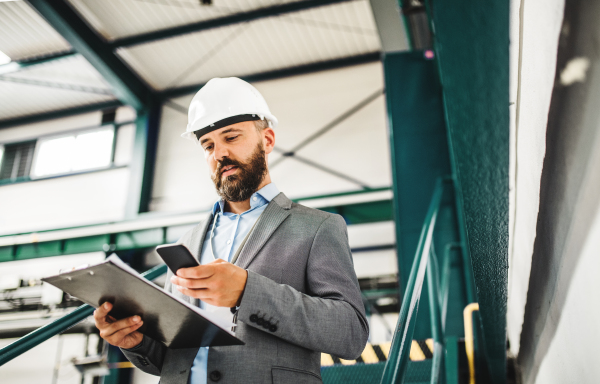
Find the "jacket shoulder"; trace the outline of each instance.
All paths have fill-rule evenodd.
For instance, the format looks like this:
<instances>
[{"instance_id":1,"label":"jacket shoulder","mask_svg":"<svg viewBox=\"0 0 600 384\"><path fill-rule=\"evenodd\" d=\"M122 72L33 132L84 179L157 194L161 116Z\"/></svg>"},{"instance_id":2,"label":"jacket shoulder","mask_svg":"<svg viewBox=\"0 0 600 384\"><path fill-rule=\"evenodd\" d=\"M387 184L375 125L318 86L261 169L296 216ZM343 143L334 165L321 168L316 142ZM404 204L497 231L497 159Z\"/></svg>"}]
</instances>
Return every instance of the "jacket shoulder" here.
<instances>
[{"instance_id":1,"label":"jacket shoulder","mask_svg":"<svg viewBox=\"0 0 600 384\"><path fill-rule=\"evenodd\" d=\"M305 206L301 204L293 202L291 208L291 213L298 218L303 218L309 221L316 222L322 222L328 219L337 220L341 222L345 223L345 221L341 215Z\"/></svg>"}]
</instances>

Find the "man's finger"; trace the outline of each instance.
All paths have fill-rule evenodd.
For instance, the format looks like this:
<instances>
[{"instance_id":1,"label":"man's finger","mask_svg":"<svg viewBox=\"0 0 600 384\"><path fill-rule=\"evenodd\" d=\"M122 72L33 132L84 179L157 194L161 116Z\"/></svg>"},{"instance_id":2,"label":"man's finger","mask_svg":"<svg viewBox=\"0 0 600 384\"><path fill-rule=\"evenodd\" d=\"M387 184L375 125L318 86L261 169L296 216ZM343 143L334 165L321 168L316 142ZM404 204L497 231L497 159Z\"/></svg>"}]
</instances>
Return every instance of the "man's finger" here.
<instances>
[{"instance_id":1,"label":"man's finger","mask_svg":"<svg viewBox=\"0 0 600 384\"><path fill-rule=\"evenodd\" d=\"M182 293L188 296L200 299L200 300L205 301L211 298L213 293L211 292L207 289L190 289L183 287L177 287L178 290Z\"/></svg>"},{"instance_id":2,"label":"man's finger","mask_svg":"<svg viewBox=\"0 0 600 384\"><path fill-rule=\"evenodd\" d=\"M108 325L101 330L101 335L103 338L110 337L115 334L124 329L137 325L142 322L139 316L134 316L119 320Z\"/></svg>"},{"instance_id":3,"label":"man's finger","mask_svg":"<svg viewBox=\"0 0 600 384\"><path fill-rule=\"evenodd\" d=\"M212 278L196 279L182 278L174 276L171 279L171 283L177 286L186 288L195 289L201 289L210 288L212 283Z\"/></svg>"},{"instance_id":4,"label":"man's finger","mask_svg":"<svg viewBox=\"0 0 600 384\"><path fill-rule=\"evenodd\" d=\"M108 338L109 343L115 345L119 345L125 338L125 337L134 332L144 323L140 321L140 322L131 326L122 329L115 333L109 337Z\"/></svg>"},{"instance_id":5,"label":"man's finger","mask_svg":"<svg viewBox=\"0 0 600 384\"><path fill-rule=\"evenodd\" d=\"M94 318L97 319L104 319L108 313L109 313L112 308L111 304L107 302L105 302L99 307L94 311Z\"/></svg>"},{"instance_id":6,"label":"man's finger","mask_svg":"<svg viewBox=\"0 0 600 384\"><path fill-rule=\"evenodd\" d=\"M186 268L180 268L177 272L177 276L189 279L200 279L207 278L211 276L215 273L214 266L211 262L210 264L202 265L194 267Z\"/></svg>"}]
</instances>

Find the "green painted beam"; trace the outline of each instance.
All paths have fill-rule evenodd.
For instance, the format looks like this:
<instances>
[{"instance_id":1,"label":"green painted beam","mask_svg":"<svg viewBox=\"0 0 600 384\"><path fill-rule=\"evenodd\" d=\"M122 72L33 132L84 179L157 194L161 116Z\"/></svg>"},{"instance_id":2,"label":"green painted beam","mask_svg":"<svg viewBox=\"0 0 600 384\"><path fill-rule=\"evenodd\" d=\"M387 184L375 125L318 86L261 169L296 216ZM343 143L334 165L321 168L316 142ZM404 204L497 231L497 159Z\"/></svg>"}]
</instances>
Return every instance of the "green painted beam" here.
<instances>
[{"instance_id":1,"label":"green painted beam","mask_svg":"<svg viewBox=\"0 0 600 384\"><path fill-rule=\"evenodd\" d=\"M77 54L71 50L66 52L61 52L49 55L42 57L29 60L15 61L0 66L0 75L16 72L34 66L46 64L59 60L66 58L75 56Z\"/></svg>"},{"instance_id":2,"label":"green painted beam","mask_svg":"<svg viewBox=\"0 0 600 384\"><path fill-rule=\"evenodd\" d=\"M20 260L53 256L62 254L61 241L53 241L49 242L34 243L19 245L16 249L15 260Z\"/></svg>"},{"instance_id":3,"label":"green painted beam","mask_svg":"<svg viewBox=\"0 0 600 384\"><path fill-rule=\"evenodd\" d=\"M121 250L145 248L150 248L164 243L163 228L156 228L144 230L120 233L116 235L116 250Z\"/></svg>"},{"instance_id":4,"label":"green painted beam","mask_svg":"<svg viewBox=\"0 0 600 384\"><path fill-rule=\"evenodd\" d=\"M0 247L0 262L9 261L15 260L14 259L14 254L13 256L14 248L15 247Z\"/></svg>"},{"instance_id":5,"label":"green painted beam","mask_svg":"<svg viewBox=\"0 0 600 384\"><path fill-rule=\"evenodd\" d=\"M153 91L131 70L115 55L113 51L86 23L65 0L28 0L29 4L40 13L53 28L79 53L87 59L111 86L119 100L138 109L145 107L150 104L154 97Z\"/></svg>"},{"instance_id":6,"label":"green painted beam","mask_svg":"<svg viewBox=\"0 0 600 384\"><path fill-rule=\"evenodd\" d=\"M0 247L0 262L71 254L112 250L122 250L152 248L165 242L164 233L170 227L158 227L146 229L120 232L109 234L104 234L75 238L70 238L59 240ZM392 200L375 201L319 208L324 211L341 214L349 225L388 221L393 219ZM333 196L340 196L340 193Z\"/></svg>"},{"instance_id":7,"label":"green painted beam","mask_svg":"<svg viewBox=\"0 0 600 384\"><path fill-rule=\"evenodd\" d=\"M122 101L116 100L111 101L91 104L75 107L40 113L0 120L0 129L8 128L21 125L36 123L49 120L61 118L108 109L112 109L123 105Z\"/></svg>"},{"instance_id":8,"label":"green painted beam","mask_svg":"<svg viewBox=\"0 0 600 384\"><path fill-rule=\"evenodd\" d=\"M160 120L161 106L157 103L153 103L149 108L139 111L136 120L136 125L135 138L132 157L129 167L130 171L130 177L125 216L128 219L135 219L139 213L148 211L151 197L154 170Z\"/></svg>"},{"instance_id":9,"label":"green painted beam","mask_svg":"<svg viewBox=\"0 0 600 384\"><path fill-rule=\"evenodd\" d=\"M63 254L73 254L93 252L100 251L105 251L106 246L110 244L110 237L107 233L102 235L92 236L65 240L65 243L63 247Z\"/></svg>"},{"instance_id":10,"label":"green painted beam","mask_svg":"<svg viewBox=\"0 0 600 384\"><path fill-rule=\"evenodd\" d=\"M302 65L274 70L260 73L241 76L239 77L250 83L255 82L271 80L328 70L336 69L356 65L376 62L381 60L381 52L372 52L338 59L337 59ZM206 83L197 83L199 84L190 85L177 88L167 89L159 92L159 98L163 100L190 94L198 91Z\"/></svg>"},{"instance_id":11,"label":"green painted beam","mask_svg":"<svg viewBox=\"0 0 600 384\"><path fill-rule=\"evenodd\" d=\"M385 191L389 191L392 189L389 187L382 187L378 188L372 188L367 191L363 190L359 190L343 192L330 194L318 195L304 197L292 199L295 202L310 201L308 200L322 199L338 197L357 195L368 193L372 193Z\"/></svg>"},{"instance_id":12,"label":"green painted beam","mask_svg":"<svg viewBox=\"0 0 600 384\"><path fill-rule=\"evenodd\" d=\"M145 33L137 35L119 38L109 44L114 49L129 46L142 44L186 34L217 28L229 25L252 21L264 18L283 15L309 9L333 4L346 2L351 0L302 0L253 10L202 21L195 23Z\"/></svg>"}]
</instances>

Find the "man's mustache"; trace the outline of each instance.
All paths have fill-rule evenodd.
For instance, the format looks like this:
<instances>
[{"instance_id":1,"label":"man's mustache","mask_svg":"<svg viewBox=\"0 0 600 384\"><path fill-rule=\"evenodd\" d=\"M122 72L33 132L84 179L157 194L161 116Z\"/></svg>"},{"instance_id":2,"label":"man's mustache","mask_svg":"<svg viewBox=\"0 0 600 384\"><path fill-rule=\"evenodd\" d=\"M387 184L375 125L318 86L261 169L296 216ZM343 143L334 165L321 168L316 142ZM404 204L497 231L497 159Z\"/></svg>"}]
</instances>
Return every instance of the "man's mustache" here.
<instances>
[{"instance_id":1,"label":"man's mustache","mask_svg":"<svg viewBox=\"0 0 600 384\"><path fill-rule=\"evenodd\" d=\"M231 159L226 157L222 160L218 162L218 165L215 174L220 180L221 177L223 172L223 168L231 165L236 166L241 169L243 169L243 164L238 161Z\"/></svg>"}]
</instances>

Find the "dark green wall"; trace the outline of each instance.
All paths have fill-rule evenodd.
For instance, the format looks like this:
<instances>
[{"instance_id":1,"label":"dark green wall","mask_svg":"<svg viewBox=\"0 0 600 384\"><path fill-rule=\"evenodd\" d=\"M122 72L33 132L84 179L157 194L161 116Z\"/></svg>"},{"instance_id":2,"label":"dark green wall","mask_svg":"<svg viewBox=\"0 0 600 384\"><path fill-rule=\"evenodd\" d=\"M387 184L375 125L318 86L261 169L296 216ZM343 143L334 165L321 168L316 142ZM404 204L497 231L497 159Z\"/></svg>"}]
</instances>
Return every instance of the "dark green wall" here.
<instances>
[{"instance_id":1,"label":"dark green wall","mask_svg":"<svg viewBox=\"0 0 600 384\"><path fill-rule=\"evenodd\" d=\"M509 129L509 0L469 1L463 0L451 1L432 0L429 4L429 12L434 26L435 36L434 43L442 85L453 167L462 190L462 198L458 199L464 210L467 234L487 351L493 382L504 382L506 351L506 319L508 251L508 213Z\"/></svg>"}]
</instances>

